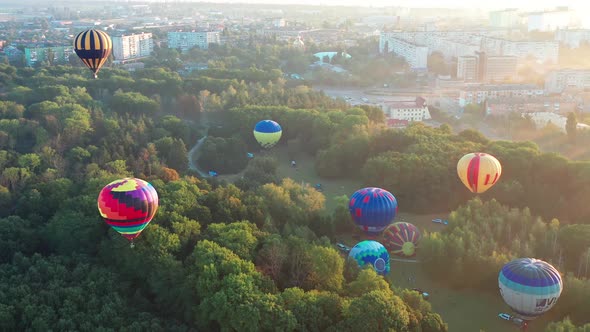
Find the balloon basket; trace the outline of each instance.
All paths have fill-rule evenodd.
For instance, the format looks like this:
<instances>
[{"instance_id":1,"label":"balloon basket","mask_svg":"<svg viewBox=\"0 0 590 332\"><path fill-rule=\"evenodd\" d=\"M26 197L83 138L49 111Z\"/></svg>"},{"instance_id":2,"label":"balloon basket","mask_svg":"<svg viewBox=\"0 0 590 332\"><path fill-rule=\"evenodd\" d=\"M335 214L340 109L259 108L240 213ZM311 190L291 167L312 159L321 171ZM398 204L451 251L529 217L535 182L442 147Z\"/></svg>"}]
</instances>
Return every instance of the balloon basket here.
<instances>
[{"instance_id":1,"label":"balloon basket","mask_svg":"<svg viewBox=\"0 0 590 332\"><path fill-rule=\"evenodd\" d=\"M133 249L135 246L134 242L131 242L130 244L130 248Z\"/></svg>"}]
</instances>

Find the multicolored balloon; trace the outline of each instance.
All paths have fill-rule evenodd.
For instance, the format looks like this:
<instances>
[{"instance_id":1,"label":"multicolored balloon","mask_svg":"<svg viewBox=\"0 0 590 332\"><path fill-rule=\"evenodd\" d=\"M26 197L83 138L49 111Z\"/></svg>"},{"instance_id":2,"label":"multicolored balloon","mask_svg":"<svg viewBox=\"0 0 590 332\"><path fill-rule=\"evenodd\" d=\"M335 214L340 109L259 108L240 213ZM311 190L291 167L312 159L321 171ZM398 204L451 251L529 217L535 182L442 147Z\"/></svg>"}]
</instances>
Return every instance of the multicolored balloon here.
<instances>
[{"instance_id":1,"label":"multicolored balloon","mask_svg":"<svg viewBox=\"0 0 590 332\"><path fill-rule=\"evenodd\" d=\"M79 33L74 40L74 48L75 52L88 68L94 73L94 77L97 78L97 73L104 64L111 53L113 45L110 37L105 31L91 29Z\"/></svg>"},{"instance_id":2,"label":"multicolored balloon","mask_svg":"<svg viewBox=\"0 0 590 332\"><path fill-rule=\"evenodd\" d=\"M253 132L256 139L261 146L265 148L271 148L280 140L282 133L282 129L280 125L276 122L271 120L264 120L257 123L255 127Z\"/></svg>"},{"instance_id":3,"label":"multicolored balloon","mask_svg":"<svg viewBox=\"0 0 590 332\"><path fill-rule=\"evenodd\" d=\"M139 236L141 232L145 229L156 213L158 206L158 196L156 191L152 185L144 180L133 178L126 178L112 181L102 189L98 197L98 209L105 222L130 241Z\"/></svg>"},{"instance_id":4,"label":"multicolored balloon","mask_svg":"<svg viewBox=\"0 0 590 332\"><path fill-rule=\"evenodd\" d=\"M385 275L390 272L390 257L386 248L379 242L370 240L366 240L356 244L351 250L348 257L355 260L361 268L369 263L373 267L378 274Z\"/></svg>"},{"instance_id":5,"label":"multicolored balloon","mask_svg":"<svg viewBox=\"0 0 590 332\"><path fill-rule=\"evenodd\" d=\"M473 193L482 193L486 191L490 188L497 182L501 175L502 169L500 162L494 156L484 153L470 153L463 156L459 161L457 165L457 169L458 175L463 184Z\"/></svg>"},{"instance_id":6,"label":"multicolored balloon","mask_svg":"<svg viewBox=\"0 0 590 332\"><path fill-rule=\"evenodd\" d=\"M394 196L386 190L380 188L368 187L356 191L351 197L349 203L349 210L354 221L359 228L370 234L374 235L379 233L384 230L387 226L393 222L398 210L398 204Z\"/></svg>"},{"instance_id":7,"label":"multicolored balloon","mask_svg":"<svg viewBox=\"0 0 590 332\"><path fill-rule=\"evenodd\" d=\"M421 233L415 225L405 222L396 222L386 228L383 234L384 244L392 254L409 257L415 255L415 250L421 238Z\"/></svg>"},{"instance_id":8,"label":"multicolored balloon","mask_svg":"<svg viewBox=\"0 0 590 332\"><path fill-rule=\"evenodd\" d=\"M553 307L556 303L563 289L563 284L560 273L551 265L541 260L530 258L520 258L507 263L500 272L498 280L501 295L504 300L514 311L525 319L531 320L541 315Z\"/></svg>"}]
</instances>

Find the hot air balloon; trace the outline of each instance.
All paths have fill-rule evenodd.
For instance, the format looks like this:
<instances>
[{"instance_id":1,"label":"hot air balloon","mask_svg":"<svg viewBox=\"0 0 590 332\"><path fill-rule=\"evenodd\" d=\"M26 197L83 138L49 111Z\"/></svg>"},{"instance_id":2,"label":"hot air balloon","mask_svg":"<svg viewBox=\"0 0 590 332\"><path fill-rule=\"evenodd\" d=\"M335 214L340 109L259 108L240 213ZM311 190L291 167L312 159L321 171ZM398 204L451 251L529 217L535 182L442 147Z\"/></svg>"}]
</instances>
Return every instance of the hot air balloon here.
<instances>
[{"instance_id":1,"label":"hot air balloon","mask_svg":"<svg viewBox=\"0 0 590 332\"><path fill-rule=\"evenodd\" d=\"M398 205L394 196L386 190L379 188L369 187L358 190L351 196L349 204L349 210L354 221L359 228L372 235L378 234L385 229L388 225L392 223L397 213Z\"/></svg>"},{"instance_id":2,"label":"hot air balloon","mask_svg":"<svg viewBox=\"0 0 590 332\"><path fill-rule=\"evenodd\" d=\"M486 191L496 183L500 177L502 170L500 162L494 157L485 153L470 153L463 156L459 161L457 165L457 169L458 175L464 185L473 193L482 193Z\"/></svg>"},{"instance_id":3,"label":"hot air balloon","mask_svg":"<svg viewBox=\"0 0 590 332\"><path fill-rule=\"evenodd\" d=\"M501 295L504 300L514 311L525 319L531 320L541 315L553 307L557 301L563 289L563 283L559 272L551 265L541 260L530 258L520 258L507 263L502 269L498 277L500 291Z\"/></svg>"},{"instance_id":4,"label":"hot air balloon","mask_svg":"<svg viewBox=\"0 0 590 332\"><path fill-rule=\"evenodd\" d=\"M141 232L145 229L156 213L158 206L158 196L156 191L151 184L143 180L135 178L125 178L111 182L102 189L98 197L98 208L101 215L105 222L130 241L139 236Z\"/></svg>"},{"instance_id":5,"label":"hot air balloon","mask_svg":"<svg viewBox=\"0 0 590 332\"><path fill-rule=\"evenodd\" d=\"M88 68L94 73L94 77L97 78L97 73L106 61L112 50L112 42L110 37L105 31L91 29L79 33L74 40L74 48L75 52Z\"/></svg>"},{"instance_id":6,"label":"hot air balloon","mask_svg":"<svg viewBox=\"0 0 590 332\"><path fill-rule=\"evenodd\" d=\"M370 264L378 274L385 275L390 272L390 257L386 248L379 242L370 240L366 240L358 243L351 249L348 257L354 259L362 269L363 265Z\"/></svg>"},{"instance_id":7,"label":"hot air balloon","mask_svg":"<svg viewBox=\"0 0 590 332\"><path fill-rule=\"evenodd\" d=\"M280 140L282 133L282 129L280 125L276 122L271 120L262 120L256 124L253 132L256 139L261 146L265 148L271 148Z\"/></svg>"},{"instance_id":8,"label":"hot air balloon","mask_svg":"<svg viewBox=\"0 0 590 332\"><path fill-rule=\"evenodd\" d=\"M416 226L410 223L404 222L396 222L386 228L383 234L384 244L392 254L409 257L415 255L415 250L421 238L420 232Z\"/></svg>"}]
</instances>

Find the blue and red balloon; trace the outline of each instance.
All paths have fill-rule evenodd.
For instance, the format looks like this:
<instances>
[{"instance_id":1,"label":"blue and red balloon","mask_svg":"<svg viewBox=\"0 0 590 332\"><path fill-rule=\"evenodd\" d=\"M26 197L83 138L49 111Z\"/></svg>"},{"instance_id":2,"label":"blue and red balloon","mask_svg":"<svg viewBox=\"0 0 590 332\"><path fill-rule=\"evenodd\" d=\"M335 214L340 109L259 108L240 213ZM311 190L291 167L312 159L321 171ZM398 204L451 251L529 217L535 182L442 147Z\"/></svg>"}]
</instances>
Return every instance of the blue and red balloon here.
<instances>
[{"instance_id":1,"label":"blue and red balloon","mask_svg":"<svg viewBox=\"0 0 590 332\"><path fill-rule=\"evenodd\" d=\"M369 187L358 190L351 196L349 204L349 210L356 225L362 230L371 235L375 235L383 231L394 220L398 210L398 203L394 196L389 191L379 188Z\"/></svg>"}]
</instances>

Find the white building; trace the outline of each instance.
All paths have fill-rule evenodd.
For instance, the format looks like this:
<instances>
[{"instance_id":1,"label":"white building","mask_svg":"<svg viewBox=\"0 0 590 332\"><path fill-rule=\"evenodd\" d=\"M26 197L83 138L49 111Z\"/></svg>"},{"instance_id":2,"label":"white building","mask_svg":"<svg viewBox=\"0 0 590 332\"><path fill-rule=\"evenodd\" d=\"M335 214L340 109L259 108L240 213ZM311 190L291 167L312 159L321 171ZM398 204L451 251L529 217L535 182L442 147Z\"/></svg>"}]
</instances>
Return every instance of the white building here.
<instances>
[{"instance_id":1,"label":"white building","mask_svg":"<svg viewBox=\"0 0 590 332\"><path fill-rule=\"evenodd\" d=\"M578 89L590 89L590 70L584 70L564 69L562 70L557 70L549 72L545 80L545 89L547 93L561 93L565 89L569 88Z\"/></svg>"},{"instance_id":2,"label":"white building","mask_svg":"<svg viewBox=\"0 0 590 332\"><path fill-rule=\"evenodd\" d=\"M388 120L403 120L411 122L414 121L421 121L431 119L428 107L424 99L420 97L416 97L416 99L412 101L404 101L386 102L382 104L382 109L385 115Z\"/></svg>"},{"instance_id":3,"label":"white building","mask_svg":"<svg viewBox=\"0 0 590 332\"><path fill-rule=\"evenodd\" d=\"M566 129L567 117L562 115L550 112L535 112L531 113L522 113L522 117L529 116L534 123L537 129L544 128L550 122L555 125L565 133Z\"/></svg>"},{"instance_id":4,"label":"white building","mask_svg":"<svg viewBox=\"0 0 590 332\"><path fill-rule=\"evenodd\" d=\"M153 52L153 42L152 33L140 33L142 34L137 34L117 36L112 36L113 48L113 56L116 61L122 61L150 56L149 55Z\"/></svg>"},{"instance_id":5,"label":"white building","mask_svg":"<svg viewBox=\"0 0 590 332\"><path fill-rule=\"evenodd\" d=\"M495 27L501 27L505 28L514 27L520 24L521 20L517 9L504 9L506 10L494 11L490 12L490 26Z\"/></svg>"},{"instance_id":6,"label":"white building","mask_svg":"<svg viewBox=\"0 0 590 332\"><path fill-rule=\"evenodd\" d=\"M461 79L465 81L478 81L478 57L471 55L473 56L462 56L458 57L457 64L457 79Z\"/></svg>"},{"instance_id":7,"label":"white building","mask_svg":"<svg viewBox=\"0 0 590 332\"><path fill-rule=\"evenodd\" d=\"M590 43L590 29L561 29L556 31L555 40L571 48L579 48L581 43L585 42L586 43Z\"/></svg>"},{"instance_id":8,"label":"white building","mask_svg":"<svg viewBox=\"0 0 590 332\"><path fill-rule=\"evenodd\" d=\"M427 68L428 48L424 46L419 45L400 39L392 37L387 33L381 33L379 48L380 53L388 53L392 52L404 58L412 70L426 70Z\"/></svg>"},{"instance_id":9,"label":"white building","mask_svg":"<svg viewBox=\"0 0 590 332\"><path fill-rule=\"evenodd\" d=\"M572 12L566 8L558 9L551 11L529 13L528 18L528 31L554 31L558 29L566 28L571 24L572 20Z\"/></svg>"},{"instance_id":10,"label":"white building","mask_svg":"<svg viewBox=\"0 0 590 332\"><path fill-rule=\"evenodd\" d=\"M459 93L459 105L463 107L468 104L479 104L483 102L487 99L492 99L508 97L519 97L530 98L544 95L544 90L534 85L524 84L474 84L464 87Z\"/></svg>"},{"instance_id":11,"label":"white building","mask_svg":"<svg viewBox=\"0 0 590 332\"><path fill-rule=\"evenodd\" d=\"M183 52L187 51L194 47L197 47L203 49L208 49L210 44L220 44L220 35L218 31L195 31L187 32L179 31L177 32L168 32L168 48L174 48L179 49Z\"/></svg>"},{"instance_id":12,"label":"white building","mask_svg":"<svg viewBox=\"0 0 590 332\"><path fill-rule=\"evenodd\" d=\"M516 56L519 60L523 60L530 56L534 57L541 62L547 62L558 63L559 47L559 43L556 41L514 41L501 38L491 37L484 37L482 40L482 51L492 55Z\"/></svg>"}]
</instances>

